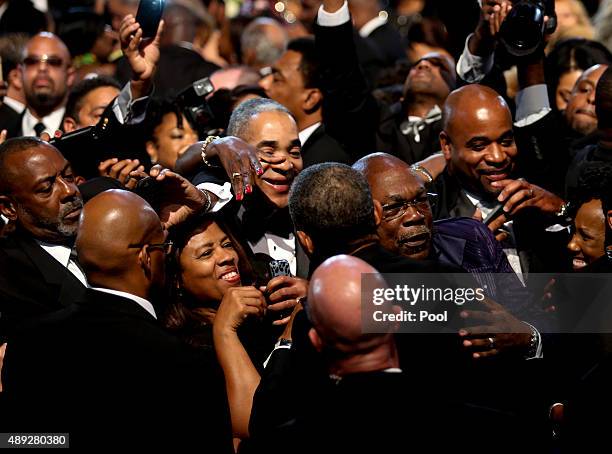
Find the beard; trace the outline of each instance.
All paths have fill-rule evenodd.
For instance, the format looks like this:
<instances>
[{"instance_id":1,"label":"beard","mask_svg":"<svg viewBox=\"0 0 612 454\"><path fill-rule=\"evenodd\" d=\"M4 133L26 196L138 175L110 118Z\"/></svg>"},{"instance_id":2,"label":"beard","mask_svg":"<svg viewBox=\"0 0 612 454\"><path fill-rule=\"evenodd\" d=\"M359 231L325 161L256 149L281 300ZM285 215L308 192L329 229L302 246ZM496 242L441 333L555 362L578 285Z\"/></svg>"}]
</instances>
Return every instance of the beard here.
<instances>
[{"instance_id":1,"label":"beard","mask_svg":"<svg viewBox=\"0 0 612 454\"><path fill-rule=\"evenodd\" d=\"M23 209L30 219L34 220L36 225L50 232L53 232L58 239L63 239L68 240L75 237L78 229L78 222L65 222L64 217L76 209L82 208L83 202L81 198L79 198L65 204L60 207L60 210L57 216L53 218L42 218L31 212L27 209Z\"/></svg>"},{"instance_id":2,"label":"beard","mask_svg":"<svg viewBox=\"0 0 612 454\"><path fill-rule=\"evenodd\" d=\"M63 100L64 96L62 94L61 96L46 90L42 91L33 91L27 90L25 94L26 96L27 104L33 108L36 111L50 112L60 105Z\"/></svg>"}]
</instances>

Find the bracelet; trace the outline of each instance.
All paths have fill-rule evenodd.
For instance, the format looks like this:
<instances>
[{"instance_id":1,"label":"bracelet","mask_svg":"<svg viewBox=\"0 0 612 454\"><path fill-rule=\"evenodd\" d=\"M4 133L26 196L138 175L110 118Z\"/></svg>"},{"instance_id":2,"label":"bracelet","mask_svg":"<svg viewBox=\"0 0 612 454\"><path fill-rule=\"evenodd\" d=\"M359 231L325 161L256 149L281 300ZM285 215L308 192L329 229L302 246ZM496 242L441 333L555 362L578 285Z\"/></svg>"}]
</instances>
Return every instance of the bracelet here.
<instances>
[{"instance_id":1,"label":"bracelet","mask_svg":"<svg viewBox=\"0 0 612 454\"><path fill-rule=\"evenodd\" d=\"M539 336L537 331L534 327L530 325L531 329L531 334L530 343L528 348L527 353L525 356L526 359L530 359L535 357L537 353L538 341Z\"/></svg>"},{"instance_id":2,"label":"bracelet","mask_svg":"<svg viewBox=\"0 0 612 454\"><path fill-rule=\"evenodd\" d=\"M208 136L203 142L201 148L201 154L202 160L206 166L211 167L211 165L207 159L206 158L206 150L209 145L215 140L221 138L218 136Z\"/></svg>"},{"instance_id":3,"label":"bracelet","mask_svg":"<svg viewBox=\"0 0 612 454\"><path fill-rule=\"evenodd\" d=\"M430 172L424 167L420 165L416 164L412 164L409 168L415 172L418 172L422 174L425 178L428 181L425 183L429 184L432 183L434 179Z\"/></svg>"},{"instance_id":4,"label":"bracelet","mask_svg":"<svg viewBox=\"0 0 612 454\"><path fill-rule=\"evenodd\" d=\"M200 189L200 190L206 198L207 200L206 206L204 210L205 213L208 213L212 207L212 201L210 196L206 190Z\"/></svg>"}]
</instances>

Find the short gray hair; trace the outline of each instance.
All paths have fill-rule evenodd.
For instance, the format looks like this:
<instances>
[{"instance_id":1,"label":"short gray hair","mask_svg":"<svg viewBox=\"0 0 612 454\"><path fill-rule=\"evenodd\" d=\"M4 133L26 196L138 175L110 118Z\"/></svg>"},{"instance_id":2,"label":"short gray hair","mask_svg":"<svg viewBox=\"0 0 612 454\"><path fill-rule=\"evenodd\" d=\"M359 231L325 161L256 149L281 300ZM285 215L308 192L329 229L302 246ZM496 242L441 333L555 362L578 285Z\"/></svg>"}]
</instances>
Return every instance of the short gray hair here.
<instances>
[{"instance_id":1,"label":"short gray hair","mask_svg":"<svg viewBox=\"0 0 612 454\"><path fill-rule=\"evenodd\" d=\"M241 41L241 45L243 56L246 50L251 49L254 51L254 55L255 61L248 63L252 65L269 66L279 59L286 49L287 43L287 36L285 31L280 24L274 20L269 18L258 18L249 23L245 28L242 34ZM279 29L284 37L283 41L273 40L268 34L266 29L271 26Z\"/></svg>"},{"instance_id":2,"label":"short gray hair","mask_svg":"<svg viewBox=\"0 0 612 454\"><path fill-rule=\"evenodd\" d=\"M227 133L229 135L238 137L246 141L249 131L249 126L252 119L257 115L263 112L280 112L285 113L292 118L294 118L290 111L282 105L277 102L267 98L256 98L242 102L233 112L230 118Z\"/></svg>"}]
</instances>

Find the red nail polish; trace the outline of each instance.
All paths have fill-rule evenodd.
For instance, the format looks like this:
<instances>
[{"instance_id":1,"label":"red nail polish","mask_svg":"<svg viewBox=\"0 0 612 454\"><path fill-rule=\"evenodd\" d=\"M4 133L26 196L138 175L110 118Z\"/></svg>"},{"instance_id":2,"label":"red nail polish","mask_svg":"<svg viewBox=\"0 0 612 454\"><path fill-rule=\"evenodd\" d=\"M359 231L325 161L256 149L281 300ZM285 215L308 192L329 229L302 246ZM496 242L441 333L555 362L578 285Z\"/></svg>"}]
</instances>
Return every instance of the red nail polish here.
<instances>
[{"instance_id":1,"label":"red nail polish","mask_svg":"<svg viewBox=\"0 0 612 454\"><path fill-rule=\"evenodd\" d=\"M236 198L239 202L240 201L243 199L243 195L242 193L238 193L236 196Z\"/></svg>"},{"instance_id":2,"label":"red nail polish","mask_svg":"<svg viewBox=\"0 0 612 454\"><path fill-rule=\"evenodd\" d=\"M54 135L56 138L60 138L62 136L62 132L58 130L56 130L54 134Z\"/></svg>"},{"instance_id":3,"label":"red nail polish","mask_svg":"<svg viewBox=\"0 0 612 454\"><path fill-rule=\"evenodd\" d=\"M247 194L251 194L252 193L252 189L251 185L247 184L246 187L245 191Z\"/></svg>"},{"instance_id":4,"label":"red nail polish","mask_svg":"<svg viewBox=\"0 0 612 454\"><path fill-rule=\"evenodd\" d=\"M262 175L264 172L262 168L258 168L257 171L257 175Z\"/></svg>"}]
</instances>

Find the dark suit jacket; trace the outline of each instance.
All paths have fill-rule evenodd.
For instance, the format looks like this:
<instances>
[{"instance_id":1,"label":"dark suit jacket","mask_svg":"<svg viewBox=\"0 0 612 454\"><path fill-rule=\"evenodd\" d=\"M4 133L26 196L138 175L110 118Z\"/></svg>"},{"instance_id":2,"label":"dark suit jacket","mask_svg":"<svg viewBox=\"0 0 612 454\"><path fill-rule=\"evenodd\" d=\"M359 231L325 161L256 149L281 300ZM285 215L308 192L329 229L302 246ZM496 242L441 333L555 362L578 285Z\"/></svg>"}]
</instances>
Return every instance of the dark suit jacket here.
<instances>
[{"instance_id":1,"label":"dark suit jacket","mask_svg":"<svg viewBox=\"0 0 612 454\"><path fill-rule=\"evenodd\" d=\"M338 162L351 165L353 161L349 155L338 142L326 133L325 127L322 123L311 135L302 146L301 152L303 161L304 168L314 164L326 162Z\"/></svg>"},{"instance_id":2,"label":"dark suit jacket","mask_svg":"<svg viewBox=\"0 0 612 454\"><path fill-rule=\"evenodd\" d=\"M0 240L0 313L0 338L7 335L20 323L26 320L58 310L83 294L85 288L79 280L66 268L44 250L30 237L26 234L18 231L6 238Z\"/></svg>"},{"instance_id":3,"label":"dark suit jacket","mask_svg":"<svg viewBox=\"0 0 612 454\"><path fill-rule=\"evenodd\" d=\"M189 85L199 79L210 76L216 70L220 67L204 59L196 51L176 45L164 46L160 51L160 59L157 72L154 79L155 89L152 97L159 98L172 98ZM121 83L125 83L130 80L131 74L131 70L125 58L118 61L118 67L116 77Z\"/></svg>"},{"instance_id":4,"label":"dark suit jacket","mask_svg":"<svg viewBox=\"0 0 612 454\"><path fill-rule=\"evenodd\" d=\"M23 112L17 112L7 105L3 103L0 107L0 129L7 129L7 138L15 137L19 136L21 131L21 123L23 116Z\"/></svg>"},{"instance_id":5,"label":"dark suit jacket","mask_svg":"<svg viewBox=\"0 0 612 454\"><path fill-rule=\"evenodd\" d=\"M374 29L366 39L376 45L376 47L380 53L386 66L392 66L399 60L405 60L407 57L401 42L401 37L398 31L389 23L387 23L375 29Z\"/></svg>"},{"instance_id":6,"label":"dark suit jacket","mask_svg":"<svg viewBox=\"0 0 612 454\"><path fill-rule=\"evenodd\" d=\"M565 246L569 240L567 232L563 230L555 233L545 231L546 227L555 223L554 219L543 216L537 210L524 209L514 219L513 228L516 239L516 247L521 263L523 273L564 271L567 260L565 250ZM438 195L438 200L433 211L434 219L441 219L461 217L473 217L476 208L467 197L461 187L460 183L445 170L435 181L435 191Z\"/></svg>"},{"instance_id":7,"label":"dark suit jacket","mask_svg":"<svg viewBox=\"0 0 612 454\"><path fill-rule=\"evenodd\" d=\"M89 289L77 303L40 321L24 326L11 341L11 352L6 355L3 373L3 382L15 427L28 427L33 430L70 432L72 444L86 446L93 442L114 445L119 442L134 446L145 445L197 446L205 452L232 452L230 423L224 382L212 356L190 349L162 329L152 315L133 300Z\"/></svg>"}]
</instances>

